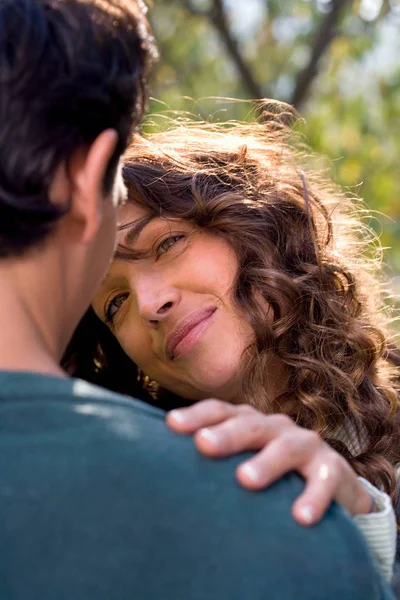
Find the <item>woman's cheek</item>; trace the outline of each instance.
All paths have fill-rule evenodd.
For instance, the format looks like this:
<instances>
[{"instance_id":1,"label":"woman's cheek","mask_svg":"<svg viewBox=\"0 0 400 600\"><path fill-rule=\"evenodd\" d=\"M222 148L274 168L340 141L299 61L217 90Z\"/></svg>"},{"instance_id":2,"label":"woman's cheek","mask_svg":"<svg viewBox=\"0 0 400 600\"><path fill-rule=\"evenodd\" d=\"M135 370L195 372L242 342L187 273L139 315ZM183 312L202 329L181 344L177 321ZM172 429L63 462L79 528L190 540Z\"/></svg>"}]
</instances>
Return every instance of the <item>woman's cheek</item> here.
<instances>
[{"instance_id":1,"label":"woman's cheek","mask_svg":"<svg viewBox=\"0 0 400 600\"><path fill-rule=\"evenodd\" d=\"M130 335L125 334L120 336L119 342L122 348L129 358L142 369L145 370L147 365L151 364L154 359L150 341L144 336L139 336L135 335L135 339Z\"/></svg>"}]
</instances>

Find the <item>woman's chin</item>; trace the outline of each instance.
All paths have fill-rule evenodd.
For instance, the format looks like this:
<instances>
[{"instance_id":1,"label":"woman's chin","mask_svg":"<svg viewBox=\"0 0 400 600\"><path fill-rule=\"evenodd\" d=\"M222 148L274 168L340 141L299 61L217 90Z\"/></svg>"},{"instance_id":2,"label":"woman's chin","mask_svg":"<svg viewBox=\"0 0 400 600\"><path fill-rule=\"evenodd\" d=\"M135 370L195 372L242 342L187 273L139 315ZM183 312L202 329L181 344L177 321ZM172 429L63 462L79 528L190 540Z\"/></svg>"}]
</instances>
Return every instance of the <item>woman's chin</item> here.
<instances>
[{"instance_id":1,"label":"woman's chin","mask_svg":"<svg viewBox=\"0 0 400 600\"><path fill-rule=\"evenodd\" d=\"M176 385L169 386L169 390L188 400L199 401L210 398L216 398L233 403L238 403L238 384L236 376L223 379L215 377L216 378L212 378L208 377L201 380L182 382Z\"/></svg>"},{"instance_id":2,"label":"woman's chin","mask_svg":"<svg viewBox=\"0 0 400 600\"><path fill-rule=\"evenodd\" d=\"M235 348L234 340L225 340L230 343L212 345L210 351L210 344L203 348L199 343L199 347L184 359L177 360L163 373L163 377L157 377L157 373L153 374L155 380L159 382L162 387L177 395L188 400L197 401L209 398L216 398L238 404L238 375L241 370L241 359L243 351L242 347ZM225 350L230 347L230 351Z\"/></svg>"}]
</instances>

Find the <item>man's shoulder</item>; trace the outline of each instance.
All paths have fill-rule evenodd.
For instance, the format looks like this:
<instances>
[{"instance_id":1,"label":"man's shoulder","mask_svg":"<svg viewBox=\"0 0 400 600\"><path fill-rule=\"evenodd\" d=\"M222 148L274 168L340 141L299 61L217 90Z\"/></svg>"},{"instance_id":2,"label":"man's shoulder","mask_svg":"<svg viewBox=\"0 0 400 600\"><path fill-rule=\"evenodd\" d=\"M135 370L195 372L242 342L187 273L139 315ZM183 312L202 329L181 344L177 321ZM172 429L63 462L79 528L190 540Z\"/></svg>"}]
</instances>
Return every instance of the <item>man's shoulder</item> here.
<instances>
[{"instance_id":1,"label":"man's shoulder","mask_svg":"<svg viewBox=\"0 0 400 600\"><path fill-rule=\"evenodd\" d=\"M134 398L115 393L80 379L56 377L37 373L0 371L0 411L3 405L12 405L17 411L19 406L29 404L32 410L39 405L46 406L48 410L58 410L63 406L72 410L76 413L89 415L104 414L107 406L107 415L110 417L124 410L133 415L137 414L145 418L163 420L164 416L163 411Z\"/></svg>"},{"instance_id":2,"label":"man's shoulder","mask_svg":"<svg viewBox=\"0 0 400 600\"><path fill-rule=\"evenodd\" d=\"M70 396L72 401L79 404L86 404L94 402L100 405L108 405L111 417L112 411L121 411L125 410L132 415L138 416L144 419L163 421L165 417L165 413L160 409L152 406L138 399L117 393L111 391L80 379L74 379L72 378L68 380L70 388Z\"/></svg>"},{"instance_id":3,"label":"man's shoulder","mask_svg":"<svg viewBox=\"0 0 400 600\"><path fill-rule=\"evenodd\" d=\"M20 491L21 495L29 494L32 487L49 502L47 491L50 484L53 498L60 504L65 503L64 495L90 498L92 503L101 495L109 504L127 502L130 510L138 501L137 510L149 503L157 506L159 499L167 513L172 514L183 501L197 507L198 514L205 514L216 498L222 503L242 503L245 496L249 502L256 499L234 484L234 469L239 459L231 458L214 463L197 452L191 436L183 436L170 431L165 423L165 413L138 400L117 394L77 379L64 379L27 374L0 374L0 470L3 480L24 482Z\"/></svg>"},{"instance_id":4,"label":"man's shoulder","mask_svg":"<svg viewBox=\"0 0 400 600\"><path fill-rule=\"evenodd\" d=\"M280 598L294 598L302 586L309 592L311 578L317 573L323 582L345 565L349 572L331 584L330 598L344 597L343 590L350 591L346 598L379 598L368 590L377 583L361 534L335 505L320 525L308 530L296 525L290 514L292 504L304 485L294 474L284 477L268 490L255 494L241 488L234 481L234 470L244 456L212 461L198 454L191 438L177 435L167 429L162 412L141 403L76 380L54 380L29 376L9 377L0 375L0 537L17 574L23 572L27 589L35 590L34 597L87 598L187 598L266 598L270 589L279 590ZM68 595L59 594L59 590L68 590ZM321 542L325 550L321 562Z\"/></svg>"},{"instance_id":5,"label":"man's shoulder","mask_svg":"<svg viewBox=\"0 0 400 600\"><path fill-rule=\"evenodd\" d=\"M27 473L38 481L53 481L52 490L59 489L58 481L62 468L64 481L68 481L75 491L84 482L91 482L92 489L105 489L110 496L121 493L121 485L130 501L141 490L152 498L162 494L164 503L169 497L171 505L186 494L195 502L193 497L213 499L229 503L254 502L257 496L249 495L234 484L234 471L239 459L234 457L214 462L203 456L196 450L191 436L183 436L170 431L165 423L165 413L138 400L111 392L78 379L65 379L29 374L0 373L0 472L12 478L19 472L23 479ZM116 472L120 478L117 486L115 480Z\"/></svg>"},{"instance_id":6,"label":"man's shoulder","mask_svg":"<svg viewBox=\"0 0 400 600\"><path fill-rule=\"evenodd\" d=\"M115 455L119 452L138 455L142 449L153 454L158 445L180 446L180 436L172 433L165 425L165 413L139 400L111 392L107 390L78 379L53 377L31 373L16 373L0 372L0 413L1 427L0 448L6 441L9 452L15 443L24 444L27 449L33 444L36 450L42 445L48 448L51 444L55 457L58 453L65 452L64 460L76 460L80 457L73 451L67 452L68 445L79 449L81 456L85 455L90 456L90 460L96 460L96 454L91 454L91 448L106 444L110 455Z\"/></svg>"}]
</instances>

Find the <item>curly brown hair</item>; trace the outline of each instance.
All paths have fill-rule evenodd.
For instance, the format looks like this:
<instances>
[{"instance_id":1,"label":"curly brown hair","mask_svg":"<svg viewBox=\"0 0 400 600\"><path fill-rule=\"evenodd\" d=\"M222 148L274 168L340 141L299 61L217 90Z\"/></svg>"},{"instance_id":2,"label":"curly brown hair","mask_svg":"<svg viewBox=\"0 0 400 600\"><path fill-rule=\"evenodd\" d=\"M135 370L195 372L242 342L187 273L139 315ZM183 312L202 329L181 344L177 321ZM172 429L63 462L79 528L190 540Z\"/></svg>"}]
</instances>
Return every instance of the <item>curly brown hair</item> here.
<instances>
[{"instance_id":1,"label":"curly brown hair","mask_svg":"<svg viewBox=\"0 0 400 600\"><path fill-rule=\"evenodd\" d=\"M216 125L180 119L162 132L135 139L125 157L124 174L129 200L145 207L150 215L182 218L198 227L226 238L235 251L239 265L233 300L250 320L256 338L243 357L243 374L237 398L267 413L286 413L299 425L317 432L348 460L357 473L395 497L395 468L400 459L397 374L388 358L388 327L392 319L386 307L381 283L378 279L380 248L359 216L369 215L356 200L351 200L328 181L299 139L287 125L288 108L273 106L273 114L264 110L260 119L250 124L228 123ZM93 314L85 317L85 332L78 331L67 354L69 371L121 391L140 394L133 384L132 363L113 359L111 355L120 351ZM288 380L286 391L277 397L269 397L265 390L269 362L274 355L286 365ZM127 260L136 258L131 249L119 247L118 257ZM273 311L273 324L266 318L265 300ZM174 404L168 396L167 407Z\"/></svg>"}]
</instances>

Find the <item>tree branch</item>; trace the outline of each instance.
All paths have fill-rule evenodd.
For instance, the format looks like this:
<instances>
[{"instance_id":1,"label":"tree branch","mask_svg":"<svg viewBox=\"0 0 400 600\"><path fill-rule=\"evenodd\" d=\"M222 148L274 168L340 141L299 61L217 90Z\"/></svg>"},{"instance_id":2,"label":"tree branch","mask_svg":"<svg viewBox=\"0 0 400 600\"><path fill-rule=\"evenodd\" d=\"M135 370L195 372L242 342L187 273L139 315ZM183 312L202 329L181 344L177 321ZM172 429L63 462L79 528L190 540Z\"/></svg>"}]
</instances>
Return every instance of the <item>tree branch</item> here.
<instances>
[{"instance_id":1,"label":"tree branch","mask_svg":"<svg viewBox=\"0 0 400 600\"><path fill-rule=\"evenodd\" d=\"M303 103L307 95L311 85L318 72L318 65L322 57L328 49L332 41L337 34L337 26L339 22L342 11L349 2L349 0L332 0L332 6L331 10L323 19L319 28L313 42L310 59L304 70L300 72L297 78L296 85L290 103L297 108Z\"/></svg>"},{"instance_id":2,"label":"tree branch","mask_svg":"<svg viewBox=\"0 0 400 600\"><path fill-rule=\"evenodd\" d=\"M245 60L240 50L238 42L232 34L226 13L223 0L212 0L212 6L210 10L206 11L200 9L195 6L191 0L183 0L183 4L190 13L207 18L217 32L225 47L228 55L229 55L247 90L252 99L258 99L263 97L263 90L256 80L250 67Z\"/></svg>"},{"instance_id":3,"label":"tree branch","mask_svg":"<svg viewBox=\"0 0 400 600\"><path fill-rule=\"evenodd\" d=\"M192 0L183 0L182 3L187 10L194 15L205 17L207 18L209 16L207 11L199 9L195 4L193 4Z\"/></svg>"},{"instance_id":4,"label":"tree branch","mask_svg":"<svg viewBox=\"0 0 400 600\"><path fill-rule=\"evenodd\" d=\"M259 99L263 97L263 92L262 88L256 80L250 67L245 60L240 50L238 42L231 33L224 5L223 0L213 0L213 6L210 12L210 18L214 28L218 31L227 51L244 83L250 95L254 99Z\"/></svg>"}]
</instances>

